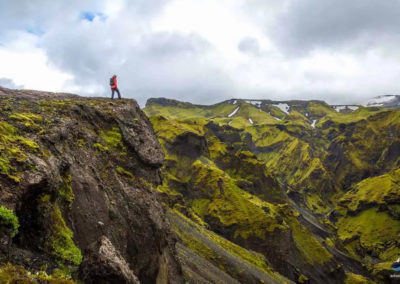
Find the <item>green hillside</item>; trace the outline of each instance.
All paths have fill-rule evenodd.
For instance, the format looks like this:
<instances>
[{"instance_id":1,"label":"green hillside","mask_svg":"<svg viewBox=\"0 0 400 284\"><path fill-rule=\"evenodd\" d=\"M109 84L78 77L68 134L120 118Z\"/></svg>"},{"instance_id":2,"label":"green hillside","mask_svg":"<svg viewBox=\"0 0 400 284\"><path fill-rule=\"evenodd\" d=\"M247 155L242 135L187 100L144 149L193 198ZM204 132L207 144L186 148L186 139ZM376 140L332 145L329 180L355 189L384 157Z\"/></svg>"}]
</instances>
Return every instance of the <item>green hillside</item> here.
<instances>
[{"instance_id":1,"label":"green hillside","mask_svg":"<svg viewBox=\"0 0 400 284\"><path fill-rule=\"evenodd\" d=\"M263 256L268 269L298 283L352 283L357 280L361 283L386 283L390 277L390 266L400 254L398 239L400 235L400 185L399 181L400 153L400 111L394 109L355 107L349 108L343 113L321 101L295 101L279 102L264 100L230 100L210 106L194 105L166 99L150 99L144 110L149 117L166 156L162 170L165 181L157 188L166 206L181 216L180 221L210 234L216 234L248 252L256 252ZM225 267L223 259L213 256L213 249L191 236L189 241L184 233L174 227L182 241L191 250L212 262L233 278L238 279L236 274ZM238 255L244 262L248 256Z\"/></svg>"}]
</instances>

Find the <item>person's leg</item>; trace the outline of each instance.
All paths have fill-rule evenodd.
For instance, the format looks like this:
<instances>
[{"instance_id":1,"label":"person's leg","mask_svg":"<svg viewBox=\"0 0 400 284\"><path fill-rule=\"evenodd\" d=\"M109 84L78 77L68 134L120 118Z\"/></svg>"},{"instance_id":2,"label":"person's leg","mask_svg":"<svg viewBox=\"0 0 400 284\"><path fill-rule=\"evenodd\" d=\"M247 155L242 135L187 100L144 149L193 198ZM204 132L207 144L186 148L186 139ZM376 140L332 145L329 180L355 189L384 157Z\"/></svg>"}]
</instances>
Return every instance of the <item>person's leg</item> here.
<instances>
[{"instance_id":1,"label":"person's leg","mask_svg":"<svg viewBox=\"0 0 400 284\"><path fill-rule=\"evenodd\" d=\"M114 98L114 94L115 90L113 87L111 90L112 91L111 98L112 100Z\"/></svg>"},{"instance_id":2,"label":"person's leg","mask_svg":"<svg viewBox=\"0 0 400 284\"><path fill-rule=\"evenodd\" d=\"M121 97L120 92L118 88L116 88L117 94L118 94L118 98L121 99Z\"/></svg>"}]
</instances>

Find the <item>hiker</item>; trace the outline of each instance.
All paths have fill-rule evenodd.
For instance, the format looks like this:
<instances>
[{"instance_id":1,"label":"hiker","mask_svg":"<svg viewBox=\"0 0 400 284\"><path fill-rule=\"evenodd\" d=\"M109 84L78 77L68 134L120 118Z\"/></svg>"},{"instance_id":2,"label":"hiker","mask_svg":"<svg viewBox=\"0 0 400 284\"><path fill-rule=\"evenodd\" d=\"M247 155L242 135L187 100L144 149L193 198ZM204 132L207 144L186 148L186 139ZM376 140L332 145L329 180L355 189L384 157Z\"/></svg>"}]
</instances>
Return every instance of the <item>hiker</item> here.
<instances>
[{"instance_id":1,"label":"hiker","mask_svg":"<svg viewBox=\"0 0 400 284\"><path fill-rule=\"evenodd\" d=\"M121 96L119 90L117 86L117 76L115 75L113 75L111 79L110 77L110 83L112 94L111 99L114 99L114 92L116 91L118 95L118 98L121 99Z\"/></svg>"}]
</instances>

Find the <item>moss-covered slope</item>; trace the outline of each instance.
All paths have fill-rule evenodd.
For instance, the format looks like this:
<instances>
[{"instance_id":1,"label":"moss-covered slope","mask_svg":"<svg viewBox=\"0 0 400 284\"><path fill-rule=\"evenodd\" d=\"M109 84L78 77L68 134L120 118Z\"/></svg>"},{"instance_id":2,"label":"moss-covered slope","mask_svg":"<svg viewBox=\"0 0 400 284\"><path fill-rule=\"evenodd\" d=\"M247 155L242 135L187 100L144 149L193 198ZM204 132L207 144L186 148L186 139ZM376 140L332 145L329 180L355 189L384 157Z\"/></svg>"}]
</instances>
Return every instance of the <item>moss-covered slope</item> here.
<instances>
[{"instance_id":1,"label":"moss-covered slope","mask_svg":"<svg viewBox=\"0 0 400 284\"><path fill-rule=\"evenodd\" d=\"M162 168L165 179L163 185L157 188L168 206L178 211L199 225L209 229L246 249L256 251L264 255L273 269L294 281L317 283L326 282L339 283L353 279L371 279L376 282L387 281L389 277L388 263L395 260L399 252L397 242L399 221L397 169L399 165L400 147L400 111L391 109L355 107L347 108L344 113L320 101L292 101L284 102L244 100L231 100L211 106L191 105L169 100L151 99L144 110L148 114L166 155L166 162Z\"/></svg>"}]
</instances>

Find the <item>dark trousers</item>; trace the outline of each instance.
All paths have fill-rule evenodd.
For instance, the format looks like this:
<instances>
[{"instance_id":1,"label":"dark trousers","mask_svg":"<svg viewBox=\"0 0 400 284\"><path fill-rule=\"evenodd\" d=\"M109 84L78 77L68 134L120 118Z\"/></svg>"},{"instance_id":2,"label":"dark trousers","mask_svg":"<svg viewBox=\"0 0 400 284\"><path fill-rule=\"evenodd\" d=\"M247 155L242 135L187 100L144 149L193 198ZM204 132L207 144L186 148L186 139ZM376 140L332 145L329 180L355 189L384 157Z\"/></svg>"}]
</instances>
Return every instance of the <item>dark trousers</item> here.
<instances>
[{"instance_id":1,"label":"dark trousers","mask_svg":"<svg viewBox=\"0 0 400 284\"><path fill-rule=\"evenodd\" d=\"M119 100L120 98L121 100L121 96L118 88L112 88L111 91L112 89L111 99L114 99L114 92L117 92Z\"/></svg>"}]
</instances>

